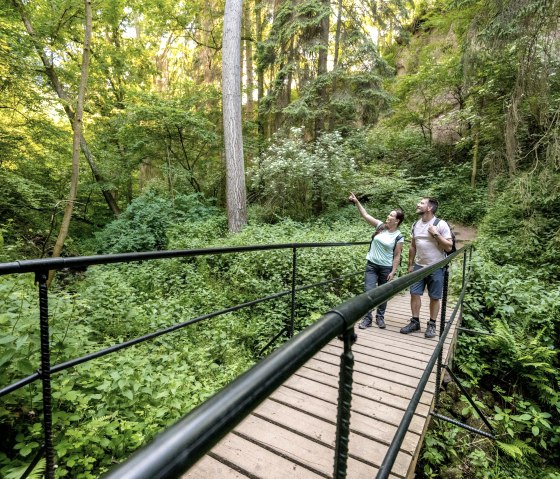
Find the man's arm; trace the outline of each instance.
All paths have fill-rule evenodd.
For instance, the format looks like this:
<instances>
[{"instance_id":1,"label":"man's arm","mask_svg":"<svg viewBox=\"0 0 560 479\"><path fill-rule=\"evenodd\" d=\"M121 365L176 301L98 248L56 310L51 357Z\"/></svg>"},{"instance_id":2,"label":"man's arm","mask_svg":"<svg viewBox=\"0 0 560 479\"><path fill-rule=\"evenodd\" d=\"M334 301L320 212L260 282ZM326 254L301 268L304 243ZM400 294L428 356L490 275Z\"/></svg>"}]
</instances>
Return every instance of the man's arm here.
<instances>
[{"instance_id":1,"label":"man's arm","mask_svg":"<svg viewBox=\"0 0 560 479\"><path fill-rule=\"evenodd\" d=\"M452 243L451 232L448 226L444 229L445 233L444 233L446 237L443 237L437 227L431 224L428 230L429 232L436 241L437 245L442 249L447 252L451 251L453 242Z\"/></svg>"},{"instance_id":2,"label":"man's arm","mask_svg":"<svg viewBox=\"0 0 560 479\"><path fill-rule=\"evenodd\" d=\"M416 249L415 238L413 237L410 244L409 251L408 267L408 271L411 272L413 271L414 261L416 253Z\"/></svg>"}]
</instances>

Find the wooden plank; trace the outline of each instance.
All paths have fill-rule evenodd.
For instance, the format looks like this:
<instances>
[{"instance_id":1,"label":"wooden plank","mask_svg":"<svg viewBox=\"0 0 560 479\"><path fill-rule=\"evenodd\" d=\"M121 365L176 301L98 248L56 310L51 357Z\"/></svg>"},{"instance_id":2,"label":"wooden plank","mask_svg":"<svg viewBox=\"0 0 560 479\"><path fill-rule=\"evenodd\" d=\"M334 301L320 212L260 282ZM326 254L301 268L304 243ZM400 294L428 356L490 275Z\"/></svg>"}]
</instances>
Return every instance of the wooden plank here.
<instances>
[{"instance_id":1,"label":"wooden plank","mask_svg":"<svg viewBox=\"0 0 560 479\"><path fill-rule=\"evenodd\" d=\"M366 372L354 371L353 378L354 382L390 393L396 396L410 398L415 391L415 387L398 382L392 381L392 377L388 377L384 374L376 375L376 368L369 368ZM338 378L339 366L318 361L307 363L302 371L307 369L320 372Z\"/></svg>"},{"instance_id":2,"label":"wooden plank","mask_svg":"<svg viewBox=\"0 0 560 479\"><path fill-rule=\"evenodd\" d=\"M399 425L403 415L403 410L386 404L380 403L369 398L356 395L352 399L351 407L352 411L358 411L363 414L383 422L397 426ZM311 395L318 398L322 398L336 404L338 399L338 388L323 385L319 383L297 376L291 378L285 384L286 387ZM419 433L422 431L425 415L416 413L413 418L410 430Z\"/></svg>"},{"instance_id":3,"label":"wooden plank","mask_svg":"<svg viewBox=\"0 0 560 479\"><path fill-rule=\"evenodd\" d=\"M305 463L311 470L326 477L331 477L334 465L334 450L330 447L302 436L275 424L269 423L254 415L250 415L235 429L238 434L246 438L250 437L252 442L271 450L276 450L282 453L283 457L299 464ZM359 475L365 477L374 477L378 469L370 464L363 463L351 457L348 460L348 467L353 469Z\"/></svg>"},{"instance_id":4,"label":"wooden plank","mask_svg":"<svg viewBox=\"0 0 560 479\"><path fill-rule=\"evenodd\" d=\"M373 369L368 363L356 362L353 371L370 375L377 378L384 379L388 377L396 384L398 384L411 387L415 389L418 383L418 376L411 376L388 370L377 367ZM313 359L314 363L308 367L315 369L320 368L322 364L327 367L336 368L337 372L340 367L340 357L335 355L322 355L319 352ZM338 378L338 372L336 374Z\"/></svg>"},{"instance_id":5,"label":"wooden plank","mask_svg":"<svg viewBox=\"0 0 560 479\"><path fill-rule=\"evenodd\" d=\"M266 449L236 434L229 434L212 450L212 454L218 461L233 464L244 472L240 477L256 477L266 479L283 479L289 476L298 479L317 479L325 477L284 457L277 453ZM208 472L213 475L202 476L197 476L201 479L211 479L209 478L221 479L221 475L215 475L210 471ZM205 458L203 458L194 466L202 465ZM191 476L186 475L182 477L191 479Z\"/></svg>"},{"instance_id":6,"label":"wooden plank","mask_svg":"<svg viewBox=\"0 0 560 479\"><path fill-rule=\"evenodd\" d=\"M239 472L220 462L209 455L206 455L197 462L187 473L182 476L182 479L204 479L213 478L236 479L247 478L248 476Z\"/></svg>"},{"instance_id":7,"label":"wooden plank","mask_svg":"<svg viewBox=\"0 0 560 479\"><path fill-rule=\"evenodd\" d=\"M336 422L337 408L337 404L294 390L282 386L270 396L272 400L276 401L315 416L334 423ZM364 436L374 438L381 443L389 446L398 427L378 420L355 410L351 412L351 430ZM419 435L409 431L405 436L403 443L403 449L410 451L418 441Z\"/></svg>"},{"instance_id":8,"label":"wooden plank","mask_svg":"<svg viewBox=\"0 0 560 479\"><path fill-rule=\"evenodd\" d=\"M311 479L332 477L336 429L340 358L343 348L342 341L333 340L280 387L231 433L224 438L210 453L199 461L184 477L189 479L256 478L270 479L291 478ZM428 316L429 304L428 297L424 298L421 311L422 331L405 336L398 331L410 320L409 295L400 295L389 302L386 314L387 329L374 327L358 331L358 341L353 347L355 361L352 393L348 466L347 477L352 479L371 478L375 476L433 351L438 338L424 339L425 320ZM422 441L430 418L429 411L434 398L435 370L431 376L404 439L391 476L400 479L412 477ZM454 324L444 346L444 358L452 354L455 340Z\"/></svg>"},{"instance_id":9,"label":"wooden plank","mask_svg":"<svg viewBox=\"0 0 560 479\"><path fill-rule=\"evenodd\" d=\"M357 395L371 399L377 402L391 405L404 411L407 407L409 403L413 393L407 398L400 394L396 395L367 385L361 384L354 380L353 382L352 391L353 396ZM320 383L338 389L339 378L315 371L307 369L299 369L297 375ZM431 400L431 394L425 392L416 411L423 415L428 413Z\"/></svg>"},{"instance_id":10,"label":"wooden plank","mask_svg":"<svg viewBox=\"0 0 560 479\"><path fill-rule=\"evenodd\" d=\"M331 447L334 453L336 430L336 425L278 403L267 401L253 412L258 417L309 438L319 443ZM379 467L383 460L387 447L368 437L351 432L349 438L349 456L354 458ZM405 453L398 455L392 472L401 477L405 477L412 456Z\"/></svg>"}]
</instances>

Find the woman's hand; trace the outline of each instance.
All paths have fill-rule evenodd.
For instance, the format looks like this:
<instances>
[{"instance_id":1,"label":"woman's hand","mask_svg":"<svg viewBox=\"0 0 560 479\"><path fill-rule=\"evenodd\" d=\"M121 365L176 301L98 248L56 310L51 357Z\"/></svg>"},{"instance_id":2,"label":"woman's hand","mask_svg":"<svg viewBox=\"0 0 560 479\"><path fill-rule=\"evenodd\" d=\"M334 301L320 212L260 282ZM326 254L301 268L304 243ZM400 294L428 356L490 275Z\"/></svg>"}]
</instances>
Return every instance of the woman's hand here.
<instances>
[{"instance_id":1,"label":"woman's hand","mask_svg":"<svg viewBox=\"0 0 560 479\"><path fill-rule=\"evenodd\" d=\"M357 198L353 192L350 192L350 196L349 196L348 200L356 204L359 202Z\"/></svg>"},{"instance_id":2,"label":"woman's hand","mask_svg":"<svg viewBox=\"0 0 560 479\"><path fill-rule=\"evenodd\" d=\"M390 272L387 277L388 282L389 281L392 281L394 279L396 272Z\"/></svg>"}]
</instances>

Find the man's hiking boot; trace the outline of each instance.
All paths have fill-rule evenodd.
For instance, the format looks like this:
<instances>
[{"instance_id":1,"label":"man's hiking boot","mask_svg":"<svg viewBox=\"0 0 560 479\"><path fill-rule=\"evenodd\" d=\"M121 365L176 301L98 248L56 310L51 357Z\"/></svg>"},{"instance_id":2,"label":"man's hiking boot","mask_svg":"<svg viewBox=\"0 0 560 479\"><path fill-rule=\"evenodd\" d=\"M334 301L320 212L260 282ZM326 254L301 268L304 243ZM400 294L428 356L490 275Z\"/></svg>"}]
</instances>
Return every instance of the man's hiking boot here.
<instances>
[{"instance_id":1,"label":"man's hiking boot","mask_svg":"<svg viewBox=\"0 0 560 479\"><path fill-rule=\"evenodd\" d=\"M436 322L433 320L429 320L427 324L427 327L425 333L425 338L431 338L435 337L436 333Z\"/></svg>"},{"instance_id":2,"label":"man's hiking boot","mask_svg":"<svg viewBox=\"0 0 560 479\"><path fill-rule=\"evenodd\" d=\"M363 318L359 325L359 329L365 329L372 326L372 321L371 317L368 316Z\"/></svg>"},{"instance_id":3,"label":"man's hiking boot","mask_svg":"<svg viewBox=\"0 0 560 479\"><path fill-rule=\"evenodd\" d=\"M419 320L412 318L409 324L402 328L401 328L400 332L404 334L408 334L416 331L420 331L420 324Z\"/></svg>"},{"instance_id":4,"label":"man's hiking boot","mask_svg":"<svg viewBox=\"0 0 560 479\"><path fill-rule=\"evenodd\" d=\"M386 327L385 323L383 318L376 318L376 322L377 326L381 329L385 329Z\"/></svg>"}]
</instances>

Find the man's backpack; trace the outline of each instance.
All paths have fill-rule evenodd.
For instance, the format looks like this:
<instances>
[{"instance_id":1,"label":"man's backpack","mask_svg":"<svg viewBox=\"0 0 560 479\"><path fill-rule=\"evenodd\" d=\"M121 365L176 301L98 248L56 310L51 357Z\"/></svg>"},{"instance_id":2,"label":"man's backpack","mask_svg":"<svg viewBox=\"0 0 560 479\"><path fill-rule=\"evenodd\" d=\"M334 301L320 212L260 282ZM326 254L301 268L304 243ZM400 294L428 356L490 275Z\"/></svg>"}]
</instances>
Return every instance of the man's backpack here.
<instances>
[{"instance_id":1,"label":"man's backpack","mask_svg":"<svg viewBox=\"0 0 560 479\"><path fill-rule=\"evenodd\" d=\"M447 223L449 227L451 235L452 243L451 250L448 252L444 251L445 255L447 256L457 251L456 242L456 237L454 232L453 229L449 223ZM433 225L436 226L441 220L437 216L434 220ZM412 226L412 234L413 236L415 226L417 222L417 220Z\"/></svg>"}]
</instances>

